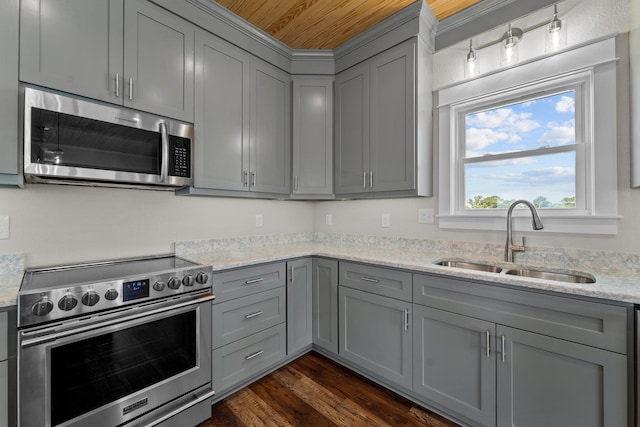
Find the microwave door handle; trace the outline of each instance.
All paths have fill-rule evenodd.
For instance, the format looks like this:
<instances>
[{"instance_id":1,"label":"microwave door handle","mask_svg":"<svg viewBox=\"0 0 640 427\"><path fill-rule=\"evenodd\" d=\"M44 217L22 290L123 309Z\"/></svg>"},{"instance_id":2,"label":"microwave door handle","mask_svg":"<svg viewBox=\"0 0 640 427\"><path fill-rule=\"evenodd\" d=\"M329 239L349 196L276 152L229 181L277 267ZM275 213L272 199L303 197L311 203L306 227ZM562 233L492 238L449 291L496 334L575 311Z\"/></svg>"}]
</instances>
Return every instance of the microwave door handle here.
<instances>
[{"instance_id":1,"label":"microwave door handle","mask_svg":"<svg viewBox=\"0 0 640 427\"><path fill-rule=\"evenodd\" d=\"M167 124L163 122L159 124L162 146L162 156L161 169L160 173L159 182L164 182L167 180L169 160L169 137L167 128Z\"/></svg>"}]
</instances>

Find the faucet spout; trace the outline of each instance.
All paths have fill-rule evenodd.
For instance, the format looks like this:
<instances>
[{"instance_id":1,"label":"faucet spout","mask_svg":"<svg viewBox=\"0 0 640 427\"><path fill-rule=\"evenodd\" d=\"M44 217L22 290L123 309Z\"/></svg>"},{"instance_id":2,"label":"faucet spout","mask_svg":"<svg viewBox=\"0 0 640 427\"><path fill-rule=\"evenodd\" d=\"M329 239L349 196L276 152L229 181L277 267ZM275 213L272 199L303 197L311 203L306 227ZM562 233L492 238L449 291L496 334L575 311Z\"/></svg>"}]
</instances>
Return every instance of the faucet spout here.
<instances>
[{"instance_id":1,"label":"faucet spout","mask_svg":"<svg viewBox=\"0 0 640 427\"><path fill-rule=\"evenodd\" d=\"M523 239L523 245L514 245L512 239L512 223L513 211L516 206L520 204L523 204L527 206L531 212L532 216L532 226L533 230L539 230L543 229L542 221L538 215L534 205L530 202L526 200L517 200L510 205L507 212L507 234L505 248L505 254L504 259L508 262L513 262L513 251L525 251L524 238Z\"/></svg>"}]
</instances>

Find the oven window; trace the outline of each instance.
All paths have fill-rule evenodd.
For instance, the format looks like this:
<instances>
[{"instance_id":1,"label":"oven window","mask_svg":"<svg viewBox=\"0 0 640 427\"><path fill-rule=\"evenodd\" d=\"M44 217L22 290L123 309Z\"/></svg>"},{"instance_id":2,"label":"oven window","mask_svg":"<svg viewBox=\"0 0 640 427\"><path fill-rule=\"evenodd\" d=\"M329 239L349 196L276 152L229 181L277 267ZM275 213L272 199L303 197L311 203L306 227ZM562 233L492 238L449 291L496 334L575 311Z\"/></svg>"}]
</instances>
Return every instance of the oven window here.
<instances>
[{"instance_id":1,"label":"oven window","mask_svg":"<svg viewBox=\"0 0 640 427\"><path fill-rule=\"evenodd\" d=\"M31 158L34 163L148 174L159 175L161 166L161 137L160 133L68 114L32 107L31 150Z\"/></svg>"},{"instance_id":2,"label":"oven window","mask_svg":"<svg viewBox=\"0 0 640 427\"><path fill-rule=\"evenodd\" d=\"M54 426L176 375L196 366L197 359L196 324L196 310L185 313L57 347L51 349L51 419Z\"/></svg>"}]
</instances>

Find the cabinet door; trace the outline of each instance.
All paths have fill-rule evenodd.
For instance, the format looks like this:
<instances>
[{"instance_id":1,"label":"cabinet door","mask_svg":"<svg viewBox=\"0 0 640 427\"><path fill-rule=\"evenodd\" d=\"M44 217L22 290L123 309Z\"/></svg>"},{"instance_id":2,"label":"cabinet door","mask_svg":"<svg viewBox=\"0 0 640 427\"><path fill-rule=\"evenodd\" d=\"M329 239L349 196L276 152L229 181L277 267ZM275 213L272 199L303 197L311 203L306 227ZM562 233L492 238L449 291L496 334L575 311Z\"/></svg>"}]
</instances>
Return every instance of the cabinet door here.
<instances>
[{"instance_id":1,"label":"cabinet door","mask_svg":"<svg viewBox=\"0 0 640 427\"><path fill-rule=\"evenodd\" d=\"M335 354L338 354L338 265L337 261L318 258L313 258L312 298L313 308L312 313L313 317L312 321L313 331L312 340L314 345Z\"/></svg>"},{"instance_id":2,"label":"cabinet door","mask_svg":"<svg viewBox=\"0 0 640 427\"><path fill-rule=\"evenodd\" d=\"M97 1L75 0L22 0L20 12L20 80L84 96L109 102L121 103L123 87L121 83L116 97L116 73L121 80L123 76L123 0L103 0Z\"/></svg>"},{"instance_id":3,"label":"cabinet door","mask_svg":"<svg viewBox=\"0 0 640 427\"><path fill-rule=\"evenodd\" d=\"M248 84L250 75L250 57L237 48L206 32L198 31L196 35L196 44L195 139L195 187L241 191L248 190L250 101Z\"/></svg>"},{"instance_id":4,"label":"cabinet door","mask_svg":"<svg viewBox=\"0 0 640 427\"><path fill-rule=\"evenodd\" d=\"M253 60L251 70L251 91L252 101L250 147L250 186L253 191L271 193L290 194L291 160L290 99L290 78L288 74L272 66L257 60Z\"/></svg>"},{"instance_id":5,"label":"cabinet door","mask_svg":"<svg viewBox=\"0 0 640 427\"><path fill-rule=\"evenodd\" d=\"M298 77L293 79L293 147L292 151L293 175L293 194L320 195L333 195L333 78L310 78Z\"/></svg>"},{"instance_id":6,"label":"cabinet door","mask_svg":"<svg viewBox=\"0 0 640 427\"><path fill-rule=\"evenodd\" d=\"M195 27L175 15L144 0L128 0L125 5L124 46L125 105L134 108L193 123L194 93L194 39Z\"/></svg>"},{"instance_id":7,"label":"cabinet door","mask_svg":"<svg viewBox=\"0 0 640 427\"><path fill-rule=\"evenodd\" d=\"M17 103L18 97L18 60L19 54L18 50L19 36L19 0L10 0L0 3L0 58L3 58L0 62L0 103L0 144L0 185L21 183L21 174L19 174L18 128L19 124Z\"/></svg>"},{"instance_id":8,"label":"cabinet door","mask_svg":"<svg viewBox=\"0 0 640 427\"><path fill-rule=\"evenodd\" d=\"M416 103L415 80L416 71L415 58L415 50L416 42L413 40L373 58L370 65L371 74L370 111L370 151L371 191L394 191L416 189L416 164L415 160L416 150L415 119Z\"/></svg>"},{"instance_id":9,"label":"cabinet door","mask_svg":"<svg viewBox=\"0 0 640 427\"><path fill-rule=\"evenodd\" d=\"M367 191L369 183L369 68L367 63L356 66L337 75L335 83L335 159L334 163L335 185L335 194L361 193Z\"/></svg>"},{"instance_id":10,"label":"cabinet door","mask_svg":"<svg viewBox=\"0 0 640 427\"><path fill-rule=\"evenodd\" d=\"M479 424L488 426L495 425L496 415L496 359L494 346L495 324L473 318L413 304L413 329L414 351L413 369L414 373L413 388L416 393Z\"/></svg>"},{"instance_id":11,"label":"cabinet door","mask_svg":"<svg viewBox=\"0 0 640 427\"><path fill-rule=\"evenodd\" d=\"M412 385L412 335L409 327L411 316L411 303L339 286L339 353L344 359L352 362L369 371L374 375L410 389Z\"/></svg>"},{"instance_id":12,"label":"cabinet door","mask_svg":"<svg viewBox=\"0 0 640 427\"><path fill-rule=\"evenodd\" d=\"M312 260L309 258L299 260L291 261L287 263L289 277L287 283L287 355L302 349L312 344Z\"/></svg>"},{"instance_id":13,"label":"cabinet door","mask_svg":"<svg viewBox=\"0 0 640 427\"><path fill-rule=\"evenodd\" d=\"M498 426L536 427L541 426L556 427L577 426L586 427L627 426L627 358L620 354L503 326L497 326L497 336L504 339L505 354L497 361L498 389Z\"/></svg>"}]
</instances>

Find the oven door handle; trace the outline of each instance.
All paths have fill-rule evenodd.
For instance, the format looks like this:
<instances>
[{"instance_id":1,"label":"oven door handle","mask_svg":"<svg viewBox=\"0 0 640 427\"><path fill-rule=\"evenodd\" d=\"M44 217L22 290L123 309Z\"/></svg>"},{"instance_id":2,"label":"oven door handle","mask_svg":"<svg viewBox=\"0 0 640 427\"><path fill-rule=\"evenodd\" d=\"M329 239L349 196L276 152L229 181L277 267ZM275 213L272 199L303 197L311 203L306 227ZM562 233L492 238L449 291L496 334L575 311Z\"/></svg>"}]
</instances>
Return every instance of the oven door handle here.
<instances>
[{"instance_id":1,"label":"oven door handle","mask_svg":"<svg viewBox=\"0 0 640 427\"><path fill-rule=\"evenodd\" d=\"M162 149L161 153L162 157L161 168L159 182L163 183L167 180L169 164L169 138L168 131L166 123L163 122L159 124L159 128L161 136Z\"/></svg>"},{"instance_id":2,"label":"oven door handle","mask_svg":"<svg viewBox=\"0 0 640 427\"><path fill-rule=\"evenodd\" d=\"M180 413L181 412L186 410L213 397L215 395L215 391L211 390L203 395L173 410L159 418L144 426L145 427L154 427Z\"/></svg>"},{"instance_id":3,"label":"oven door handle","mask_svg":"<svg viewBox=\"0 0 640 427\"><path fill-rule=\"evenodd\" d=\"M126 316L120 317L81 327L75 327L71 329L55 332L42 336L31 339L25 339L21 344L21 348L26 348L45 343L54 341L58 339L79 334L101 328L158 314L211 301L215 299L215 295L209 295L181 303L175 304L165 307L154 309Z\"/></svg>"}]
</instances>

